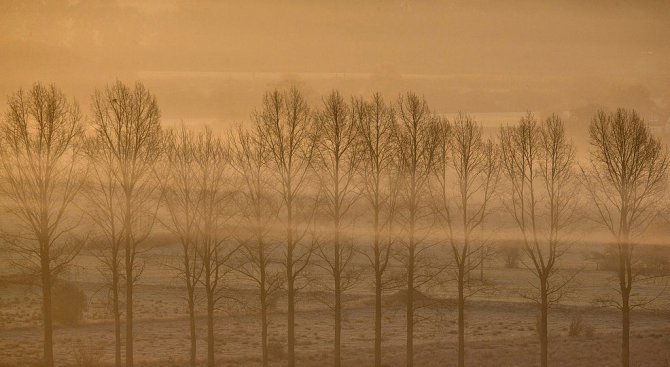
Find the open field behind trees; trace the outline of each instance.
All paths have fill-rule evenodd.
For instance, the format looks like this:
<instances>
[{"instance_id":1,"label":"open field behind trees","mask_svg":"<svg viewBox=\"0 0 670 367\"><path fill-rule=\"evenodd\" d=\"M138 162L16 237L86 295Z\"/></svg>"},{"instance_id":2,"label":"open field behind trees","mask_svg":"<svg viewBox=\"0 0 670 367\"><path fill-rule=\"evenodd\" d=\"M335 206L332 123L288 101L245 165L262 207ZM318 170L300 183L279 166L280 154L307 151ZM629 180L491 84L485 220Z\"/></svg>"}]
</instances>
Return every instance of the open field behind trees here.
<instances>
[{"instance_id":1,"label":"open field behind trees","mask_svg":"<svg viewBox=\"0 0 670 367\"><path fill-rule=\"evenodd\" d=\"M465 361L474 366L535 366L538 346L535 320L536 308L519 295L530 287L527 281L532 280L526 269L506 269L503 259L495 258L485 268L485 277L493 283L491 289L475 296L468 303L466 337L469 343ZM596 271L594 264L584 262L585 252L575 251L567 261L573 267L585 266L575 280L573 293L561 304L553 308L550 317L550 356L553 366L612 366L618 363L620 335L620 316L617 310L597 306L593 302L612 288L611 272ZM188 336L188 314L183 285L161 262L150 261L136 290L136 366L187 366ZM109 299L96 266L97 258L83 252L78 258L69 279L88 295L88 306L80 323L75 326L57 326L55 334L55 357L61 365L83 366L84 360L98 361L100 366L113 365L113 320L109 311ZM38 288L3 283L0 307L0 366L28 366L39 361L41 313ZM217 358L221 365L232 366L258 365L260 343L258 318L253 308L257 293L241 278L230 283L231 291L244 302L228 301L217 311ZM416 329L416 363L420 366L453 366L457 335L455 306L450 284L446 282L445 289L433 288L426 296L426 308L420 311L421 319ZM298 304L297 325L297 355L300 366L326 366L332 359L332 312L319 301L316 291L302 293ZM666 366L670 358L670 292L664 292L649 309L636 312L633 317L632 358L636 366ZM356 290L348 293L344 303L343 346L344 366L369 365L373 362L373 296L369 287L362 283ZM404 360L404 303L402 291L393 290L384 295L384 364L390 366L402 365ZM271 366L285 365L285 300L281 299L272 311L269 331L272 353ZM578 336L569 336L570 324L579 315L587 331ZM639 292L653 295L666 285L660 281L641 286ZM196 320L199 339L206 336L206 316L200 312ZM153 250L148 259L159 259L173 249ZM205 343L199 343L198 355L204 357Z\"/></svg>"}]
</instances>

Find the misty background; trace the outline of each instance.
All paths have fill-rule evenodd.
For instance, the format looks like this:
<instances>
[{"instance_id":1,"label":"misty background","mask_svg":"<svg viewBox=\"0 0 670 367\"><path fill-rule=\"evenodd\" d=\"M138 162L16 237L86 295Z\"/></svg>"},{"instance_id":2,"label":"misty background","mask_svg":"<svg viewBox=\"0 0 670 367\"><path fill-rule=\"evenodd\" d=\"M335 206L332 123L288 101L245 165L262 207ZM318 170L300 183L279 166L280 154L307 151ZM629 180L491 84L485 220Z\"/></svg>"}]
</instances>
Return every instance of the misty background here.
<instances>
[{"instance_id":1,"label":"misty background","mask_svg":"<svg viewBox=\"0 0 670 367\"><path fill-rule=\"evenodd\" d=\"M436 112L446 114L465 111L498 127L500 123L517 121L522 112L561 113L576 139L585 133L587 124L597 107L624 106L637 109L648 122L664 132L670 113L670 2L659 0L534 2L530 1L360 1L314 2L149 0L145 1L5 0L0 2L0 93L3 97L36 81L53 82L87 108L92 90L114 80L142 81L159 99L164 124L210 125L216 128L247 120L267 89L297 83L309 99L317 100L333 88L345 94L364 94L377 91L391 98L408 89L424 95Z\"/></svg>"}]
</instances>

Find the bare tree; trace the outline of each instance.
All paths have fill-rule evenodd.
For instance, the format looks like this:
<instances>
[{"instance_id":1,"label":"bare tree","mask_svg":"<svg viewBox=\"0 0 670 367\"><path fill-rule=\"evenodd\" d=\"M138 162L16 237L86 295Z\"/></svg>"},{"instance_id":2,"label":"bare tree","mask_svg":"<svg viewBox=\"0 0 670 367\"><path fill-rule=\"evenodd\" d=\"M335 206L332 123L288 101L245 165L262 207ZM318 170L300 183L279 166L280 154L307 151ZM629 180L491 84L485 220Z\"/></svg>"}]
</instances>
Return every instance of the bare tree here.
<instances>
[{"instance_id":1,"label":"bare tree","mask_svg":"<svg viewBox=\"0 0 670 367\"><path fill-rule=\"evenodd\" d=\"M35 84L29 91L19 90L8 99L8 110L0 126L0 138L3 156L2 163L3 172L0 188L7 200L9 212L19 220L15 233L4 237L24 261L22 264L40 280L42 294L44 366L54 366L53 343L52 287L57 276L63 272L79 250L81 244L70 234L77 222L71 219L68 212L84 181L78 158L80 154L82 133L81 118L78 105L67 100L63 92L52 85Z\"/></svg>"},{"instance_id":2,"label":"bare tree","mask_svg":"<svg viewBox=\"0 0 670 367\"><path fill-rule=\"evenodd\" d=\"M561 266L560 262L567 249L566 229L574 222L576 215L577 184L575 176L574 146L566 139L563 123L557 116L553 115L544 121L543 125L538 125L533 115L529 113L522 118L517 126L503 127L500 131L502 168L509 185L509 196L504 199L504 204L522 234L522 251L526 259L524 264L537 279L538 284L534 286L536 294L525 296L539 305L539 333L541 349L540 362L543 367L548 365L548 331L547 327L548 313L550 305L559 302L574 275L563 276L560 271Z\"/></svg>"},{"instance_id":3,"label":"bare tree","mask_svg":"<svg viewBox=\"0 0 670 367\"><path fill-rule=\"evenodd\" d=\"M191 179L195 182L197 189L197 237L199 253L202 269L200 283L204 286L207 309L207 366L211 367L215 365L214 347L215 343L214 330L214 314L220 299L231 297L226 293L225 277L232 271L230 264L233 256L239 247L231 244L226 232L227 222L232 215L229 211L232 191L227 184L231 177L228 165L229 154L227 148L219 137L215 136L208 127L204 132L196 135L194 142L194 167Z\"/></svg>"},{"instance_id":4,"label":"bare tree","mask_svg":"<svg viewBox=\"0 0 670 367\"><path fill-rule=\"evenodd\" d=\"M359 99L354 100L352 104L353 117L357 125L361 141L360 162L358 166L361 176L362 194L372 215L372 254L366 255L372 266L374 273L375 305L375 367L382 367L382 295L387 286L388 282L385 276L391 258L393 238L392 226L395 216L398 191L396 161L395 163L394 114L391 106L386 105L381 95L376 92L369 102Z\"/></svg>"},{"instance_id":5,"label":"bare tree","mask_svg":"<svg viewBox=\"0 0 670 367\"><path fill-rule=\"evenodd\" d=\"M397 105L398 118L396 129L397 158L401 177L400 199L402 208L404 237L402 242L406 251L402 256L407 286L406 315L407 341L406 350L407 367L412 367L414 358L413 347L415 305L414 300L416 290L434 277L426 272L418 265L423 263L427 254L426 238L428 230L432 225L427 197L429 193L429 180L434 166L436 147L436 118L430 111L426 101L412 92L400 96Z\"/></svg>"},{"instance_id":6,"label":"bare tree","mask_svg":"<svg viewBox=\"0 0 670 367\"><path fill-rule=\"evenodd\" d=\"M439 219L446 227L445 233L455 267L454 272L457 286L458 330L458 366L465 366L465 300L482 289L482 283L476 285L469 283L470 273L479 267L484 258L485 239L481 232L485 220L491 211L493 195L498 181L498 165L496 149L493 143L482 138L482 128L469 116L461 113L455 119L452 125L445 120L441 122L438 131L438 140L434 172L436 185L434 200Z\"/></svg>"},{"instance_id":7,"label":"bare tree","mask_svg":"<svg viewBox=\"0 0 670 367\"><path fill-rule=\"evenodd\" d=\"M99 271L106 280L106 284L111 294L111 305L114 322L115 367L120 367L122 363L121 349L122 345L121 332L122 334L121 304L123 273L123 224L122 197L123 193L116 179L119 173L117 163L111 150L105 149L100 136L94 135L86 139L85 150L90 169L90 181L83 191L89 205L86 212L99 233L98 238L104 244L96 255L100 261L102 265Z\"/></svg>"},{"instance_id":8,"label":"bare tree","mask_svg":"<svg viewBox=\"0 0 670 367\"><path fill-rule=\"evenodd\" d=\"M242 212L244 234L240 236L241 250L243 261L238 267L239 271L256 283L259 291L259 297L261 320L261 333L262 363L263 367L267 367L269 363L268 346L268 332L269 320L268 316L270 309L275 303L284 284L284 278L281 272L276 269L276 247L271 242L270 233L273 221L277 213L277 204L270 192L270 173L268 167L269 152L260 139L259 131L255 129L248 131L241 127L231 135L231 163L241 181L241 199L239 205Z\"/></svg>"},{"instance_id":9,"label":"bare tree","mask_svg":"<svg viewBox=\"0 0 670 367\"><path fill-rule=\"evenodd\" d=\"M621 301L612 301L622 312L622 349L621 358L622 366L629 367L630 361L629 340L631 311L648 303L648 299L634 300L633 286L643 280L647 276L636 266L635 249L635 241L644 233L648 226L657 216L660 210L659 206L667 184L668 154L663 148L659 139L654 137L646 124L634 110L618 109L610 114L600 110L593 119L590 126L590 165L583 169L587 190L594 205L597 220L613 236L616 256L618 261L616 271Z\"/></svg>"},{"instance_id":10,"label":"bare tree","mask_svg":"<svg viewBox=\"0 0 670 367\"><path fill-rule=\"evenodd\" d=\"M161 141L160 114L156 98L140 83L131 88L118 81L102 90L96 91L92 99L94 137L105 155L110 154L109 163L114 167L108 171L112 174L110 178L122 193L116 207L120 211L122 234L126 304L126 366L133 367L133 288L142 272L143 263L137 259L139 245L149 237L155 217L157 204L154 198L157 186L153 183L152 168L161 154Z\"/></svg>"},{"instance_id":11,"label":"bare tree","mask_svg":"<svg viewBox=\"0 0 670 367\"><path fill-rule=\"evenodd\" d=\"M354 180L358 163L357 127L350 108L346 103L338 91L332 91L323 101L323 109L316 114L315 122L317 126L314 130L319 131L315 152L315 167L326 208L326 216L333 228L327 230L325 243L319 246L319 255L325 264L324 268L333 277L334 315L334 366L341 367L342 294L356 284L359 277L359 269L354 268L352 262L355 254L352 241L347 241L343 238L345 235L346 217L358 197Z\"/></svg>"},{"instance_id":12,"label":"bare tree","mask_svg":"<svg viewBox=\"0 0 670 367\"><path fill-rule=\"evenodd\" d=\"M161 169L157 171L163 177L160 181L162 186L164 201L168 216L164 223L165 227L177 238L181 248L181 255L180 264L177 268L179 276L184 281L187 293L186 297L189 312L190 348L190 362L192 367L196 365L197 338L196 331L196 289L202 273L202 266L199 255L200 249L198 225L202 217L199 212L201 195L197 181L193 176L198 173L197 166L197 139L194 133L183 126L181 128L171 131L166 138L164 160Z\"/></svg>"},{"instance_id":13,"label":"bare tree","mask_svg":"<svg viewBox=\"0 0 670 367\"><path fill-rule=\"evenodd\" d=\"M286 272L288 307L287 317L288 351L288 367L295 367L295 316L296 294L305 285L299 283L310 260L314 249L313 243L305 244L307 232L305 226L311 211L304 201L314 149L314 135L311 129L309 108L303 96L295 87L286 91L273 91L265 94L262 109L254 114L254 120L258 129L262 143L269 151L268 164L278 182L277 188L283 209L283 221L286 233L286 249L284 255L284 265Z\"/></svg>"}]
</instances>

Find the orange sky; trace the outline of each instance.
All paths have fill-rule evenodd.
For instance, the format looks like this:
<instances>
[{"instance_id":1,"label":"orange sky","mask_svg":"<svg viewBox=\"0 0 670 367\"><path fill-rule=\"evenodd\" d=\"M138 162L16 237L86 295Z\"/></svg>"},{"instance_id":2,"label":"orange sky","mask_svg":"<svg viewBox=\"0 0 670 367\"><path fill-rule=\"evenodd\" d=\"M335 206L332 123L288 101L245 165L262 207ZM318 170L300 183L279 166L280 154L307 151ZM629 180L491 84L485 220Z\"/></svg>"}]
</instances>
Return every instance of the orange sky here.
<instances>
[{"instance_id":1,"label":"orange sky","mask_svg":"<svg viewBox=\"0 0 670 367\"><path fill-rule=\"evenodd\" d=\"M447 1L379 1L211 1L5 0L0 2L0 95L4 96L37 80L52 81L77 98L86 110L92 90L118 78L129 81L141 79L157 94L166 121L195 121L214 124L247 119L265 89L297 81L314 101L333 87L353 95L378 90L391 97L408 88L425 95L436 111L448 113L463 110L473 112L564 111L594 104L625 105L665 118L670 115L670 2L659 0L610 0L544 2L503 0Z\"/></svg>"}]
</instances>

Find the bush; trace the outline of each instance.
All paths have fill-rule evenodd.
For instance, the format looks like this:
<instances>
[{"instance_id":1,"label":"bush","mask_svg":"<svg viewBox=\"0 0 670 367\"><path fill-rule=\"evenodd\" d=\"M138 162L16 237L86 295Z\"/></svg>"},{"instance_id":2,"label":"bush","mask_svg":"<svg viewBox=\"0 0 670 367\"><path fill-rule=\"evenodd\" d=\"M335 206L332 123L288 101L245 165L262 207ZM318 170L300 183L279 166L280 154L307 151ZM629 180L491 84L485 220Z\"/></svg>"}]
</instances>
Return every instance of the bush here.
<instances>
[{"instance_id":1,"label":"bush","mask_svg":"<svg viewBox=\"0 0 670 367\"><path fill-rule=\"evenodd\" d=\"M583 328L582 320L581 316L577 315L572 317L569 327L568 332L568 336L574 337L577 336L581 335Z\"/></svg>"},{"instance_id":2,"label":"bush","mask_svg":"<svg viewBox=\"0 0 670 367\"><path fill-rule=\"evenodd\" d=\"M521 252L519 247L512 246L508 246L503 248L501 252L502 257L504 261L505 267L511 269L518 268L518 263L521 256Z\"/></svg>"},{"instance_id":3,"label":"bush","mask_svg":"<svg viewBox=\"0 0 670 367\"><path fill-rule=\"evenodd\" d=\"M592 337L594 334L594 328L591 326L584 323L580 315L576 315L572 317L568 330L568 336L573 337L583 335L587 337Z\"/></svg>"},{"instance_id":4,"label":"bush","mask_svg":"<svg viewBox=\"0 0 670 367\"><path fill-rule=\"evenodd\" d=\"M83 313L87 308L87 297L83 291L70 282L62 280L57 280L52 289L52 313L54 321L55 321L68 326L75 325L83 319Z\"/></svg>"}]
</instances>

